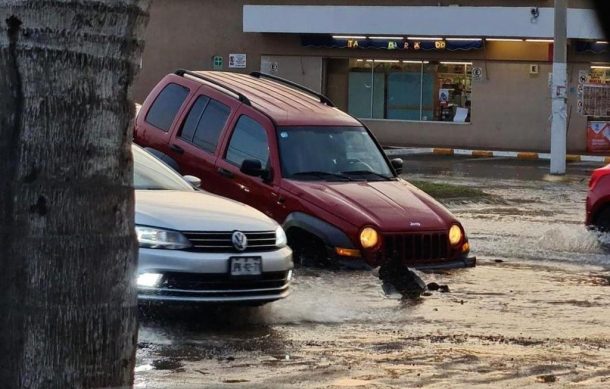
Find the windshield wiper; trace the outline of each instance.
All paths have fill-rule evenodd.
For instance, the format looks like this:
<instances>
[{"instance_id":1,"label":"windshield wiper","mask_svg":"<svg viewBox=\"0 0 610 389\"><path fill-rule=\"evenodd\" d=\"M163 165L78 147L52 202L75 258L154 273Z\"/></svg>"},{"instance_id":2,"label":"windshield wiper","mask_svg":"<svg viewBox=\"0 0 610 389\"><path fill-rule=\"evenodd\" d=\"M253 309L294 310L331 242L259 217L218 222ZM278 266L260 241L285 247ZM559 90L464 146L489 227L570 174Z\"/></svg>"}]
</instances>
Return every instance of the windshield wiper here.
<instances>
[{"instance_id":1,"label":"windshield wiper","mask_svg":"<svg viewBox=\"0 0 610 389\"><path fill-rule=\"evenodd\" d=\"M371 175L381 178L385 180L392 180L394 177L383 175L383 174L367 170L358 170L356 171L345 171L341 172L342 174L347 175L354 175L358 176Z\"/></svg>"},{"instance_id":2,"label":"windshield wiper","mask_svg":"<svg viewBox=\"0 0 610 389\"><path fill-rule=\"evenodd\" d=\"M144 186L140 187L134 187L135 190L172 190L164 187L147 187Z\"/></svg>"},{"instance_id":3,"label":"windshield wiper","mask_svg":"<svg viewBox=\"0 0 610 389\"><path fill-rule=\"evenodd\" d=\"M324 179L331 177L340 178L341 180L348 181L352 181L352 178L344 174L340 173L335 173L320 171L306 171L304 172L298 172L291 175L291 177L306 176L311 176Z\"/></svg>"}]
</instances>

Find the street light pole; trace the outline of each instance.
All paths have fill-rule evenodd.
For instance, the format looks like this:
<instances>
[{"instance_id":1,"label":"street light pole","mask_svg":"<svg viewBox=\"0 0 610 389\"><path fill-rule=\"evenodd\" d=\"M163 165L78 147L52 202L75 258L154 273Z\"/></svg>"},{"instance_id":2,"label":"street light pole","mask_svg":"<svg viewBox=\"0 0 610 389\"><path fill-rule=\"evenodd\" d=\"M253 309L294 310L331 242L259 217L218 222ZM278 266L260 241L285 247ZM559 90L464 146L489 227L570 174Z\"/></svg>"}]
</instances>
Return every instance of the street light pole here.
<instances>
[{"instance_id":1,"label":"street light pole","mask_svg":"<svg viewBox=\"0 0 610 389\"><path fill-rule=\"evenodd\" d=\"M566 171L566 147L567 125L567 0L555 0L554 17L554 47L552 83L551 97L552 101L551 147L551 151L550 174L563 175Z\"/></svg>"}]
</instances>

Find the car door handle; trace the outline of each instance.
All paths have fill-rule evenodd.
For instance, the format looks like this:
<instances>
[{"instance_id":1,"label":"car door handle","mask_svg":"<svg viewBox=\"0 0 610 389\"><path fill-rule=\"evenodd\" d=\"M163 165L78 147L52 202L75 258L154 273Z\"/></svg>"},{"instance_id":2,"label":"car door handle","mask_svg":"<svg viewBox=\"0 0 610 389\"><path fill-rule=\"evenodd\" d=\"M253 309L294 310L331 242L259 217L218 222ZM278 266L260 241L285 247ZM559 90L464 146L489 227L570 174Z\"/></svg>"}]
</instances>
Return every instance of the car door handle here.
<instances>
[{"instance_id":1,"label":"car door handle","mask_svg":"<svg viewBox=\"0 0 610 389\"><path fill-rule=\"evenodd\" d=\"M280 205L284 204L285 200L285 196L284 198L281 194L275 192L271 192L271 196L276 199L277 206L278 205Z\"/></svg>"},{"instance_id":2,"label":"car door handle","mask_svg":"<svg viewBox=\"0 0 610 389\"><path fill-rule=\"evenodd\" d=\"M179 154L183 154L184 153L184 149L181 147L175 144L171 144L173 145L170 145L170 149L175 152Z\"/></svg>"},{"instance_id":3,"label":"car door handle","mask_svg":"<svg viewBox=\"0 0 610 389\"><path fill-rule=\"evenodd\" d=\"M234 174L230 171L221 167L217 170L220 175L221 175L228 178L233 178L234 176Z\"/></svg>"}]
</instances>

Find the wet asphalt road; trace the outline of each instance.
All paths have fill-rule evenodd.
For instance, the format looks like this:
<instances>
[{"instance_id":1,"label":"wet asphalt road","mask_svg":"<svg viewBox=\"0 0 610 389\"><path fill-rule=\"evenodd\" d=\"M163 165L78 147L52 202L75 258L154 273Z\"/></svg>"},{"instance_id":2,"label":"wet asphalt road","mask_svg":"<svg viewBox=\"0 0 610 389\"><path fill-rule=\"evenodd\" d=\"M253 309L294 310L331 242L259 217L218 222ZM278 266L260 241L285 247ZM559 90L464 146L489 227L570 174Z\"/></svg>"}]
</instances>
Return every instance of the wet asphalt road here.
<instances>
[{"instance_id":1,"label":"wet asphalt road","mask_svg":"<svg viewBox=\"0 0 610 389\"><path fill-rule=\"evenodd\" d=\"M564 386L609 387L610 381L610 255L603 245L609 238L587 231L582 224L588 176L595 165L571 164L564 182L544 181L549 163L526 161L425 156L405 157L405 178L472 186L492 195L482 201L460 200L446 204L464 224L479 264L476 268L423 274L425 281L448 285L450 293L432 292L417 301L401 301L398 297L383 295L379 280L367 272L338 272L301 268L297 273L290 298L259 308L228 307L154 310L142 315L136 373L136 388L188 388L195 387L248 388L326 388L483 387Z\"/></svg>"}]
</instances>

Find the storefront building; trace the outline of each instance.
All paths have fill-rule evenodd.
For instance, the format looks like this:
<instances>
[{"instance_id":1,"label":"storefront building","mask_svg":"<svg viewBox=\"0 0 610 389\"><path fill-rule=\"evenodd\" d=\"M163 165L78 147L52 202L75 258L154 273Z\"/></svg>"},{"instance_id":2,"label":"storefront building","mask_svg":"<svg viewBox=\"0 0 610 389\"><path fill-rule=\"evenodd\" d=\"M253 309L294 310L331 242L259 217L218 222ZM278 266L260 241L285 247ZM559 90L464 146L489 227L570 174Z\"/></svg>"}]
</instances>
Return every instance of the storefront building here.
<instances>
[{"instance_id":1,"label":"storefront building","mask_svg":"<svg viewBox=\"0 0 610 389\"><path fill-rule=\"evenodd\" d=\"M262 71L293 80L325 94L341 109L363 120L384 145L474 148L549 151L550 131L553 16L552 1L310 1L305 5L298 1L249 1L155 0L152 7L142 71L136 89L136 100L141 100L163 75L178 68L243 72ZM594 12L588 1L571 1L568 16L568 148L570 152L610 152L610 46L602 34Z\"/></svg>"}]
</instances>

